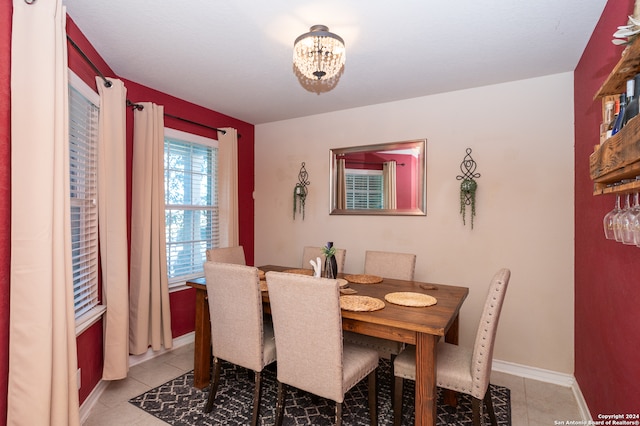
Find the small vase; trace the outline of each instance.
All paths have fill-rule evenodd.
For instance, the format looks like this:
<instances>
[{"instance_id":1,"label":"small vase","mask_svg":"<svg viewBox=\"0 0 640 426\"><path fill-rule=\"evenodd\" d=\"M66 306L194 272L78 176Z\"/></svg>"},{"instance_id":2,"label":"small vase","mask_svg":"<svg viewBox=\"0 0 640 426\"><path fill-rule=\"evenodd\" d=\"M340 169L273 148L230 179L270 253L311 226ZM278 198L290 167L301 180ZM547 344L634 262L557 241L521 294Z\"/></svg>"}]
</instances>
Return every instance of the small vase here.
<instances>
[{"instance_id":1,"label":"small vase","mask_svg":"<svg viewBox=\"0 0 640 426\"><path fill-rule=\"evenodd\" d=\"M335 258L335 256L330 256L325 258L324 273L324 277L333 279L337 278L337 262Z\"/></svg>"}]
</instances>

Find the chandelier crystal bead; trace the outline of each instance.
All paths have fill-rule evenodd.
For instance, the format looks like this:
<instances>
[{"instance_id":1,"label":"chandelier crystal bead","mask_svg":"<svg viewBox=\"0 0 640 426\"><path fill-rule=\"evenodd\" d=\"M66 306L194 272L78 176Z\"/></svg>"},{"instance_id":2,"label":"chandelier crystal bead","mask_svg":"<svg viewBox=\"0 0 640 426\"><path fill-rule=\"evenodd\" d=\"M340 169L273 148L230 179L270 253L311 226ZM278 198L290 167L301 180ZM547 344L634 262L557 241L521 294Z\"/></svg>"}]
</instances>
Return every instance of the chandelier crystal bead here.
<instances>
[{"instance_id":1,"label":"chandelier crystal bead","mask_svg":"<svg viewBox=\"0 0 640 426\"><path fill-rule=\"evenodd\" d=\"M330 80L342 71L345 61L345 45L343 39L339 36L328 31L328 27L321 25L315 25L310 28L310 32L304 34L298 37L294 43L293 62L298 71L305 77L311 80Z\"/></svg>"}]
</instances>

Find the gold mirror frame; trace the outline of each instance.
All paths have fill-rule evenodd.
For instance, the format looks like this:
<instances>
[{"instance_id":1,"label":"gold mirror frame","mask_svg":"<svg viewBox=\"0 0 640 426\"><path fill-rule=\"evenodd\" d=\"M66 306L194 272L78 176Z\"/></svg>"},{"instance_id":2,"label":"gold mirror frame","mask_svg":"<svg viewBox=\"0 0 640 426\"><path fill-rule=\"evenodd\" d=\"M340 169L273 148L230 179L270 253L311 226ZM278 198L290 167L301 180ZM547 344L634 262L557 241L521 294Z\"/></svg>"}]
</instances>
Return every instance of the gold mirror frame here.
<instances>
[{"instance_id":1,"label":"gold mirror frame","mask_svg":"<svg viewBox=\"0 0 640 426\"><path fill-rule=\"evenodd\" d=\"M333 149L330 150L330 215L399 215L422 216L426 215L426 139L404 141ZM380 208L348 208L345 172L341 170L367 170L363 174L372 173L382 175L383 182L389 182L389 179L396 179L395 190L388 195L382 188L382 200L378 203L384 205ZM394 166L398 173L390 174L382 169L393 171ZM387 186L393 187L393 181ZM391 165L387 163L396 163Z\"/></svg>"}]
</instances>

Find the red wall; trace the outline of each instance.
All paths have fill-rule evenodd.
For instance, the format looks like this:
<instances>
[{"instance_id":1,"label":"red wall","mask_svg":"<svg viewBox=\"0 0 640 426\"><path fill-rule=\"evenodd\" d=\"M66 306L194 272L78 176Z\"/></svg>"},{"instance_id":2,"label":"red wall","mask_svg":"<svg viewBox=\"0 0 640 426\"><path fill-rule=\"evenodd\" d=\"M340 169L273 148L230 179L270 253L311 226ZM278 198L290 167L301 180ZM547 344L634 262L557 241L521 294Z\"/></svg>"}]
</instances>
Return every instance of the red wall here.
<instances>
[{"instance_id":1,"label":"red wall","mask_svg":"<svg viewBox=\"0 0 640 426\"><path fill-rule=\"evenodd\" d=\"M12 3L2 1L0 5L0 165L0 227L3 231L0 241L0 426L6 424L8 361L10 249L10 63ZM247 262L253 265L254 257L253 193L254 187L254 129L253 125L201 107L125 80L129 99L135 102L149 101L164 105L166 112L215 127L235 127L240 135L238 150L239 168L240 243L244 246ZM77 338L78 365L82 370L82 381L79 395L81 404L100 381L102 370L102 321L99 321ZM170 302L172 310L172 331L174 338L194 331L194 316L195 298L193 289L170 294ZM67 32L100 70L107 76L115 76L115 74L88 42L71 19L67 19ZM95 90L95 73L69 44L69 67ZM193 125L167 118L166 126L218 139L215 132ZM130 207L131 191L130 186L133 122L133 113L129 110L127 117L128 200Z\"/></svg>"},{"instance_id":2,"label":"red wall","mask_svg":"<svg viewBox=\"0 0 640 426\"><path fill-rule=\"evenodd\" d=\"M0 425L6 425L8 366L10 278L10 202L11 198L10 185L10 80L10 54L12 19L12 1L0 1L0 8Z\"/></svg>"},{"instance_id":3,"label":"red wall","mask_svg":"<svg viewBox=\"0 0 640 426\"><path fill-rule=\"evenodd\" d=\"M253 200L254 182L254 126L250 124L182 100L131 81L122 78L127 89L127 98L133 102L153 102L164 106L164 112L213 127L232 127L237 129L239 134L238 149L239 166L238 167L240 244L244 246L247 263L254 264L254 223L253 219L254 204ZM100 380L102 368L102 322L100 321L78 338L78 365L82 370L82 382L80 392L80 402L83 402ZM170 294L172 333L175 338L193 331L195 327L195 290L189 289ZM109 77L117 76L94 49L72 20L67 18L67 33L103 74ZM69 44L69 67L95 90L95 73ZM133 109L127 108L127 194L129 219L131 204L131 175L133 147ZM166 117L165 126L211 138L219 139L216 131L182 121ZM129 228L128 237L130 237L130 219L128 223Z\"/></svg>"},{"instance_id":4,"label":"red wall","mask_svg":"<svg viewBox=\"0 0 640 426\"><path fill-rule=\"evenodd\" d=\"M598 131L601 118L601 102L592 98L619 59L622 48L612 45L611 40L617 26L626 24L626 17L633 12L633 0L609 0L607 5L575 71L575 251L575 375L593 418L597 420L599 414L624 414L638 413L640 397L640 277L637 270L640 265L640 249L604 239L602 217L613 207L615 196L592 196L593 185L589 177L589 156L599 141Z\"/></svg>"}]
</instances>

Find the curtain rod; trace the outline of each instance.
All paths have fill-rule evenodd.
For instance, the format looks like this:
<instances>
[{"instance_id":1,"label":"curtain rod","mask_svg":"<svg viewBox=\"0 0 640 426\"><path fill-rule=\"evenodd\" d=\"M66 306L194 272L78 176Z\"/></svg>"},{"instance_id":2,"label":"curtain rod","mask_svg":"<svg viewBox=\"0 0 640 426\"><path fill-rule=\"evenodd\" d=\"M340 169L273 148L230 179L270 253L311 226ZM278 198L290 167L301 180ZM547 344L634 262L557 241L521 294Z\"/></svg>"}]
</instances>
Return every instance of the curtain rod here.
<instances>
[{"instance_id":1,"label":"curtain rod","mask_svg":"<svg viewBox=\"0 0 640 426\"><path fill-rule=\"evenodd\" d=\"M81 56L85 61L100 77L103 81L106 88L112 87L112 83L106 79L106 78L102 73L97 67L71 38L67 33L67 38L71 45Z\"/></svg>"},{"instance_id":2,"label":"curtain rod","mask_svg":"<svg viewBox=\"0 0 640 426\"><path fill-rule=\"evenodd\" d=\"M110 88L112 84L102 73L97 67L90 59L80 48L67 33L67 39L70 43L73 48L77 51L84 60L99 76L103 80L105 87ZM173 115L165 113L164 116L176 119L216 131L221 133L226 134L225 130L220 129L210 126ZM134 103L127 99L126 100L126 106L131 107L134 109L141 110L144 108L143 105ZM238 138L242 137L238 133Z\"/></svg>"},{"instance_id":3,"label":"curtain rod","mask_svg":"<svg viewBox=\"0 0 640 426\"><path fill-rule=\"evenodd\" d=\"M225 130L217 128L197 122L167 113L164 113L164 116L183 121L192 124L196 125L212 130L226 134ZM134 103L127 99L127 106L139 110L144 110L144 105ZM238 134L239 139L241 135Z\"/></svg>"},{"instance_id":4,"label":"curtain rod","mask_svg":"<svg viewBox=\"0 0 640 426\"><path fill-rule=\"evenodd\" d=\"M358 164L377 165L381 165L385 163L384 161L376 162L369 162L365 161L351 160L344 158L345 162L347 163ZM405 165L405 163L398 163L396 162L397 165L404 167ZM390 161L394 161L395 163L395 159Z\"/></svg>"}]
</instances>

